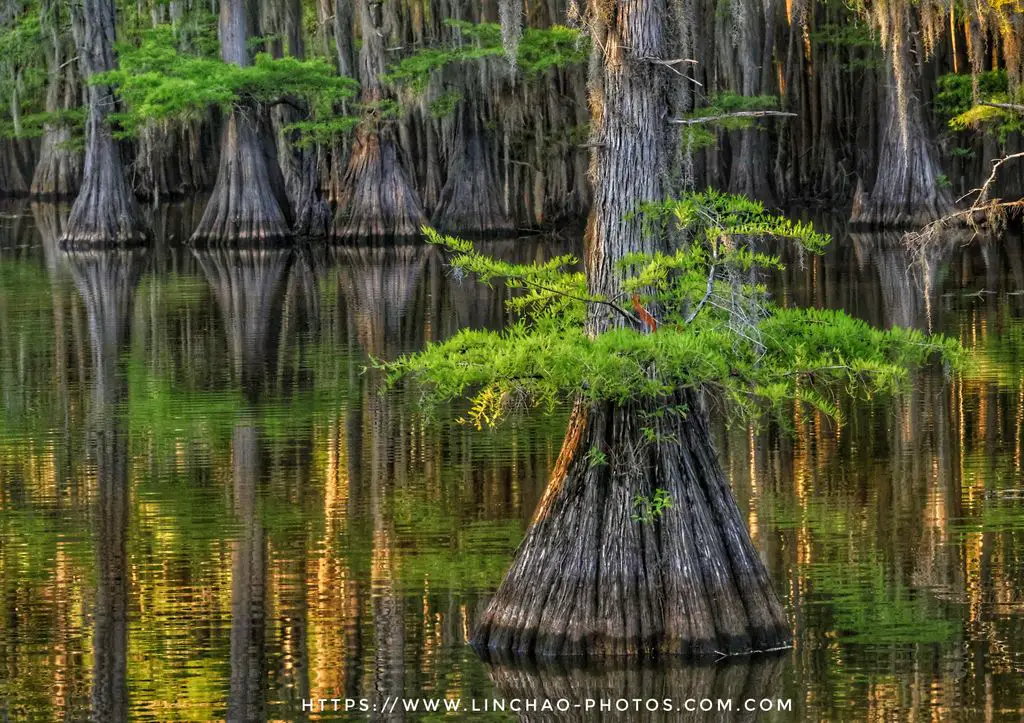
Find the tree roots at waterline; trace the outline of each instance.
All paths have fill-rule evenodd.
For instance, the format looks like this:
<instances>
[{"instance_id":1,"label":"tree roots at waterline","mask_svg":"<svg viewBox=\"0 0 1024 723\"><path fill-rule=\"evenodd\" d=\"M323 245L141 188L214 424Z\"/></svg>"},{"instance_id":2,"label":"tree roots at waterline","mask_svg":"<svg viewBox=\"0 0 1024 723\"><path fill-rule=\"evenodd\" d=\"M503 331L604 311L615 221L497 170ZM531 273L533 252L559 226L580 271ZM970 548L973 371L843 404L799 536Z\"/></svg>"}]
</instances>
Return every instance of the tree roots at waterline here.
<instances>
[{"instance_id":1,"label":"tree roots at waterline","mask_svg":"<svg viewBox=\"0 0 1024 723\"><path fill-rule=\"evenodd\" d=\"M694 400L681 397L664 404L576 406L551 480L509 571L475 631L473 645L488 657L638 656L680 655L691 658L708 658L780 649L792 643L786 614L748 534L745 523L718 462L707 425ZM655 499L657 490L667 491L671 505L652 515L635 501Z\"/></svg>"},{"instance_id":2,"label":"tree roots at waterline","mask_svg":"<svg viewBox=\"0 0 1024 723\"><path fill-rule=\"evenodd\" d=\"M497 174L492 165L485 134L476 116L464 111L462 121L461 152L449 171L448 178L440 194L439 203L432 220L435 227L447 233L459 233L471 235L506 235L514 233L517 227L505 209L498 191L501 187Z\"/></svg>"},{"instance_id":3,"label":"tree roots at waterline","mask_svg":"<svg viewBox=\"0 0 1024 723\"><path fill-rule=\"evenodd\" d=\"M362 131L357 134L356 143L351 155L339 198L338 211L332 226L332 236L342 240L405 238L418 237L426 220L420 201L399 159L397 147L393 141L375 132Z\"/></svg>"},{"instance_id":4,"label":"tree roots at waterline","mask_svg":"<svg viewBox=\"0 0 1024 723\"><path fill-rule=\"evenodd\" d=\"M276 155L276 149L265 125L265 120L257 117L252 109L235 109L225 124L221 145L221 155L216 184L202 217L191 238L192 244L200 246L224 243L250 245L272 244L291 239L291 224L290 209Z\"/></svg>"},{"instance_id":5,"label":"tree roots at waterline","mask_svg":"<svg viewBox=\"0 0 1024 723\"><path fill-rule=\"evenodd\" d=\"M126 179L119 149L102 117L94 111L90 119L89 138L81 187L70 212L61 243L65 248L97 248L143 244L149 240L149 234L144 225L140 211Z\"/></svg>"}]
</instances>

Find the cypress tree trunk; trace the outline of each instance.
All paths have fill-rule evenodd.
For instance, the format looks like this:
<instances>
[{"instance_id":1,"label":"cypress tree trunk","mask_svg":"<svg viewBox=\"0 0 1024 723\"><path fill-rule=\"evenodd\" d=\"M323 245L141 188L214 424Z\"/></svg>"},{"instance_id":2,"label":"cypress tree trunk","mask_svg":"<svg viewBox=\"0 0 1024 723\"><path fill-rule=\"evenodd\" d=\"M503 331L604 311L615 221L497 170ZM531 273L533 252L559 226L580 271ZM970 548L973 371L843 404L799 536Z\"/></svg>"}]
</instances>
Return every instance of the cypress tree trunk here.
<instances>
[{"instance_id":1,"label":"cypress tree trunk","mask_svg":"<svg viewBox=\"0 0 1024 723\"><path fill-rule=\"evenodd\" d=\"M39 158L33 175L30 192L33 197L48 199L70 199L77 194L81 182L82 170L82 153L70 147L71 133L65 122L46 123L41 141ZM49 79L46 98L46 110L51 113L69 110L79 106L79 81L75 62L61 29L62 12L59 3L49 1L42 3L44 16L48 21L44 29L45 52Z\"/></svg>"},{"instance_id":2,"label":"cypress tree trunk","mask_svg":"<svg viewBox=\"0 0 1024 723\"><path fill-rule=\"evenodd\" d=\"M127 180L119 146L114 140L108 117L115 104L111 86L92 84L87 88L88 108L85 160L81 188L72 208L62 242L66 245L86 246L93 245L141 243L148 238L139 210ZM73 18L72 29L85 77L114 69L116 65L114 50L116 21L114 0L83 0L81 17Z\"/></svg>"},{"instance_id":3,"label":"cypress tree trunk","mask_svg":"<svg viewBox=\"0 0 1024 723\"><path fill-rule=\"evenodd\" d=\"M877 170L870 194L858 192L851 215L851 222L869 227L920 227L951 212L954 204L948 185L940 180L942 175L917 89L919 85L918 59L911 49L913 17L910 5L906 0L886 0L875 12L882 15L888 29L885 52L887 67L885 94L880 121L882 138Z\"/></svg>"},{"instance_id":4,"label":"cypress tree trunk","mask_svg":"<svg viewBox=\"0 0 1024 723\"><path fill-rule=\"evenodd\" d=\"M479 623L473 639L477 648L499 656L509 654L541 657L680 654L695 657L773 649L790 644L787 619L715 455L704 411L694 394L678 393L666 399L622 404L576 404L555 470L510 570ZM644 59L677 58L669 41L671 12L668 0L590 0L587 18L595 38L590 80L593 127L594 206L588 224L585 259L590 292L614 299L621 288L617 264L627 253L658 251L660 239L646 231L637 211L640 204L665 198L669 160L675 157L671 132L667 126L669 88L664 69ZM666 489L674 505L647 523L633 520L634 501L639 494L650 500L656 489ZM620 322L603 309L592 310L587 328L598 334ZM590 449L602 451L607 464L593 464Z\"/></svg>"},{"instance_id":5,"label":"cypress tree trunk","mask_svg":"<svg viewBox=\"0 0 1024 723\"><path fill-rule=\"evenodd\" d=\"M318 183L318 158L322 155L319 146L304 148L298 146L281 130L302 116L294 106L280 105L274 108L272 116L277 144L277 154L289 202L294 214L293 230L297 235L318 237L326 235L330 220L330 208L320 195ZM300 59L305 58L305 46L302 31L302 6L299 0L272 0L271 5L278 10L273 21L266 30L275 31L283 40L282 46L283 54ZM303 105L303 101L296 100L296 105Z\"/></svg>"},{"instance_id":6,"label":"cypress tree trunk","mask_svg":"<svg viewBox=\"0 0 1024 723\"><path fill-rule=\"evenodd\" d=\"M441 191L438 206L432 220L434 225L444 231L468 234L507 234L515 232L516 226L505 210L499 192L501 188L492 160L484 129L475 111L469 102L464 101L460 117L459 140L459 155L448 171L448 178Z\"/></svg>"},{"instance_id":7,"label":"cypress tree trunk","mask_svg":"<svg viewBox=\"0 0 1024 723\"><path fill-rule=\"evenodd\" d=\"M732 8L725 32L728 37L722 41L726 47L721 48L723 72L732 77L731 84L735 91L745 96L761 95L771 82L774 13L772 0L725 0ZM770 134L763 128L747 128L734 135L733 140L739 140L733 146L729 179L729 191L771 204L775 202L775 196L771 183L772 171L769 152Z\"/></svg>"},{"instance_id":8,"label":"cypress tree trunk","mask_svg":"<svg viewBox=\"0 0 1024 723\"><path fill-rule=\"evenodd\" d=\"M195 244L238 243L270 243L290 238L292 217L281 172L277 162L277 153L265 109L255 106L233 108L224 125L221 142L220 162L214 190L191 240ZM220 6L219 32L222 60L244 67L251 64L247 40L251 36L246 0L224 0Z\"/></svg>"},{"instance_id":9,"label":"cypress tree trunk","mask_svg":"<svg viewBox=\"0 0 1024 723\"><path fill-rule=\"evenodd\" d=\"M371 109L364 117L358 129L339 197L338 211L333 222L332 235L342 239L369 238L396 238L417 236L426 220L419 199L401 162L391 126L373 106L386 98L380 79L385 71L384 47L386 32L381 4L358 0L357 4L362 38L359 56L359 70L363 104Z\"/></svg>"}]
</instances>

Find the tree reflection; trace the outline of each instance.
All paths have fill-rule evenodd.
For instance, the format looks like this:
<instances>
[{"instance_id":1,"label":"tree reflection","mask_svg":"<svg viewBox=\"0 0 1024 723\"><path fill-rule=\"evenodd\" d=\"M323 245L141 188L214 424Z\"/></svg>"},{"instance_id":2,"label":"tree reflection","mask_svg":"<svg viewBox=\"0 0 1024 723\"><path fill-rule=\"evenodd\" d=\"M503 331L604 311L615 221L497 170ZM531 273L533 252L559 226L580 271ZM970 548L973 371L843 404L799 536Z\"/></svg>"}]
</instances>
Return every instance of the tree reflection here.
<instances>
[{"instance_id":1,"label":"tree reflection","mask_svg":"<svg viewBox=\"0 0 1024 723\"><path fill-rule=\"evenodd\" d=\"M745 701L755 701L755 706L764 700L776 701L785 699L782 674L786 666L786 657L760 655L733 660L716 665L694 665L673 659L660 661L657 665L612 660L587 664L569 661L539 664L527 661L506 661L491 663L490 674L497 698L548 701L553 705L561 699L571 704L567 711L544 713L543 720L572 721L589 721L634 719L675 721L684 720L702 721L721 714L717 707L722 700L732 706L732 712L723 718L740 721L761 719L765 714L758 709L745 711ZM645 706L652 701L658 701L659 709L653 712ZM619 700L629 708L627 713L615 707ZM525 713L519 716L521 720L532 720L536 716ZM708 703L715 707L709 711L701 706ZM607 709L601 710L601 701L607 702Z\"/></svg>"},{"instance_id":2,"label":"tree reflection","mask_svg":"<svg viewBox=\"0 0 1024 723\"><path fill-rule=\"evenodd\" d=\"M214 294L225 331L235 379L249 400L258 399L274 376L272 365L276 363L282 306L288 273L294 258L292 249L270 248L215 248L193 251Z\"/></svg>"},{"instance_id":3,"label":"tree reflection","mask_svg":"<svg viewBox=\"0 0 1024 723\"><path fill-rule=\"evenodd\" d=\"M120 407L126 399L126 381L119 357L129 342L134 295L145 261L145 253L137 250L67 251L65 258L86 311L92 360L92 388L86 426L89 455L95 465L96 491L95 511L97 572L93 643L93 676L91 717L98 722L128 720L127 673L129 570L128 552L129 486L127 436Z\"/></svg>"},{"instance_id":4,"label":"tree reflection","mask_svg":"<svg viewBox=\"0 0 1024 723\"><path fill-rule=\"evenodd\" d=\"M910 249L899 232L850 233L858 261L862 269L869 265L877 275L885 327L897 326L931 331L935 326L946 265L955 247L968 239L964 233L951 233L921 249Z\"/></svg>"},{"instance_id":5,"label":"tree reflection","mask_svg":"<svg viewBox=\"0 0 1024 723\"><path fill-rule=\"evenodd\" d=\"M261 454L258 428L250 422L241 421L235 425L232 440L232 507L240 527L232 555L230 662L231 670L227 717L231 721L253 721L263 719L263 699L265 691L265 631L266 541L258 501L258 486L262 476Z\"/></svg>"}]
</instances>

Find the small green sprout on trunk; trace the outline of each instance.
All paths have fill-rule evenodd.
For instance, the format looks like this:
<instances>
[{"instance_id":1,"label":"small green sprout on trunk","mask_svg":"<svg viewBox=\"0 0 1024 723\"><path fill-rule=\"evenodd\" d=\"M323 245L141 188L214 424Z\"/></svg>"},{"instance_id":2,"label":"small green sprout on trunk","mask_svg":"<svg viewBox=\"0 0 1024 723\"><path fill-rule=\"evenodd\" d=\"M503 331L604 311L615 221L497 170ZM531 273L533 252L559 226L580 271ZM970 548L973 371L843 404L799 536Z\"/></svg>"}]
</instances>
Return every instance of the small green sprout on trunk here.
<instances>
[{"instance_id":1,"label":"small green sprout on trunk","mask_svg":"<svg viewBox=\"0 0 1024 723\"><path fill-rule=\"evenodd\" d=\"M666 489L657 488L651 497L647 497L642 494L638 493L634 500L634 507L635 511L632 517L632 521L649 524L661 517L665 510L673 507L671 495Z\"/></svg>"}]
</instances>

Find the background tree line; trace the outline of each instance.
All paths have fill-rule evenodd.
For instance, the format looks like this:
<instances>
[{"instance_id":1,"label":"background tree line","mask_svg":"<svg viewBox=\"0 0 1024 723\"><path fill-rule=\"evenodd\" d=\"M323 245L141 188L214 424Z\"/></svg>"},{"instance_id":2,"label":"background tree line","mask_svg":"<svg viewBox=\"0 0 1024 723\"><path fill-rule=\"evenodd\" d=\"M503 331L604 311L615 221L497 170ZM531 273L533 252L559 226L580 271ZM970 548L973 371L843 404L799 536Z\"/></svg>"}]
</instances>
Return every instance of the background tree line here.
<instances>
[{"instance_id":1,"label":"background tree line","mask_svg":"<svg viewBox=\"0 0 1024 723\"><path fill-rule=\"evenodd\" d=\"M592 202L588 179L587 39L575 0L220 0L116 0L4 0L0 6L0 95L7 101L0 126L0 194L71 200L90 191L90 208L108 208L107 219L87 218L86 227L131 238L130 195L148 203L212 191L197 239L267 237L289 234L384 235L413 233L423 221L460 232L500 232L582 218ZM853 206L853 219L874 225L923 224L950 211L954 199L987 178L991 160L1019 150L1022 12L998 0L854 3L762 0L674 0L684 21L675 30L682 56L670 65L684 90L673 95L682 139L676 171L690 187L713 186L778 205L816 198ZM112 148L96 150L97 160L119 152L124 172L99 161L86 173L87 125L109 128ZM1007 165L992 192L1001 197L1021 197L1022 169ZM792 118L757 118L764 111L794 113Z\"/></svg>"}]
</instances>

